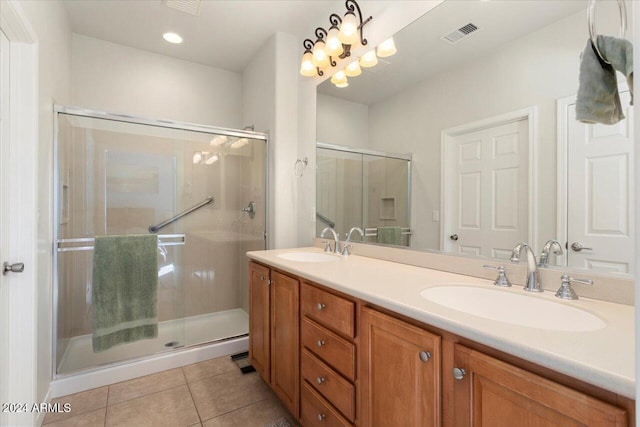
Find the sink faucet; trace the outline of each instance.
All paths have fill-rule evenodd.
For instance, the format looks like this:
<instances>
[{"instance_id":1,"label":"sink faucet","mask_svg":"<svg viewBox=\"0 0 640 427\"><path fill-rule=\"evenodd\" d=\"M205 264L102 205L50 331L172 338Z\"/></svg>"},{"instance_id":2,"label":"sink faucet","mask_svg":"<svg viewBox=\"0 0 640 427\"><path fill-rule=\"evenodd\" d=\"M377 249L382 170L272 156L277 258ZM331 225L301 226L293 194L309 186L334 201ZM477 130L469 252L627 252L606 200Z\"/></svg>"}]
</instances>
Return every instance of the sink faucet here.
<instances>
[{"instance_id":1,"label":"sink faucet","mask_svg":"<svg viewBox=\"0 0 640 427\"><path fill-rule=\"evenodd\" d=\"M337 254L341 253L340 252L339 238L335 231L331 228L327 227L323 229L321 233L320 238L324 238L327 231L331 231L334 241L334 245L333 252ZM327 244L325 248L325 252L330 252L331 250L331 246L329 242L327 242Z\"/></svg>"},{"instance_id":2,"label":"sink faucet","mask_svg":"<svg viewBox=\"0 0 640 427\"><path fill-rule=\"evenodd\" d=\"M547 241L543 247L538 263L538 267L546 267L548 264L548 260L550 253L551 249L555 247L553 253L556 255L561 255L564 253L561 244L556 240L551 239Z\"/></svg>"},{"instance_id":3,"label":"sink faucet","mask_svg":"<svg viewBox=\"0 0 640 427\"><path fill-rule=\"evenodd\" d=\"M530 292L544 292L539 282L537 267L537 264L534 252L528 244L523 242L518 244L514 247L510 258L511 262L516 263L520 261L520 257L523 250L526 252L527 260L527 276L524 290Z\"/></svg>"},{"instance_id":4,"label":"sink faucet","mask_svg":"<svg viewBox=\"0 0 640 427\"><path fill-rule=\"evenodd\" d=\"M351 237L353 232L356 231L359 233L361 238L364 237L364 232L361 228L357 227L352 227L349 231L346 237L345 243L342 250L342 255L348 255L350 254L349 250L352 246L352 245L348 243L351 241Z\"/></svg>"}]
</instances>

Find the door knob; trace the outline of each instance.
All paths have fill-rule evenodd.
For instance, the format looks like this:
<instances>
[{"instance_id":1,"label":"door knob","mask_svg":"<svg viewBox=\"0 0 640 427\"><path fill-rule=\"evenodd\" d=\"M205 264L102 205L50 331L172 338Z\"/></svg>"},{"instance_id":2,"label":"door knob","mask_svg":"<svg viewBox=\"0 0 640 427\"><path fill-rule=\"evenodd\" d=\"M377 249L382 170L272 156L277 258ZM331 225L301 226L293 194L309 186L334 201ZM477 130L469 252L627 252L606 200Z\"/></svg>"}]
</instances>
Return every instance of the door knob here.
<instances>
[{"instance_id":1,"label":"door knob","mask_svg":"<svg viewBox=\"0 0 640 427\"><path fill-rule=\"evenodd\" d=\"M422 362L428 362L432 355L430 352L426 351L420 351L419 353L419 357Z\"/></svg>"},{"instance_id":2,"label":"door knob","mask_svg":"<svg viewBox=\"0 0 640 427\"><path fill-rule=\"evenodd\" d=\"M457 241L459 238L460 237L456 234L452 234L451 236L450 234L450 239L454 241Z\"/></svg>"},{"instance_id":3,"label":"door knob","mask_svg":"<svg viewBox=\"0 0 640 427\"><path fill-rule=\"evenodd\" d=\"M6 274L10 272L15 273L22 273L24 270L24 263L17 263L9 264L8 262L4 262L3 265L3 275L8 275Z\"/></svg>"},{"instance_id":4,"label":"door knob","mask_svg":"<svg viewBox=\"0 0 640 427\"><path fill-rule=\"evenodd\" d=\"M579 252L583 250L593 250L593 248L587 247L582 246L582 244L578 242L575 242L571 244L571 249L576 252Z\"/></svg>"}]
</instances>

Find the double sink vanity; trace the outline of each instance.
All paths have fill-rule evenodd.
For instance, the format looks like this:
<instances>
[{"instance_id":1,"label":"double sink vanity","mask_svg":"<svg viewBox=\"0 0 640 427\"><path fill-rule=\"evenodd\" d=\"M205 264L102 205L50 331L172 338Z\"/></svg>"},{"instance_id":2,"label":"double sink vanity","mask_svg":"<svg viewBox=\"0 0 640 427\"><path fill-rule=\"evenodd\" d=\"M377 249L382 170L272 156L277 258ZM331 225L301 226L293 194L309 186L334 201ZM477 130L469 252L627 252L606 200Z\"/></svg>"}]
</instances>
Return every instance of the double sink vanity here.
<instances>
[{"instance_id":1,"label":"double sink vanity","mask_svg":"<svg viewBox=\"0 0 640 427\"><path fill-rule=\"evenodd\" d=\"M343 256L311 248L249 252L250 264L250 355L253 365L293 415L305 426L363 426L573 425L616 426L634 425L635 375L634 371L633 306L586 298L564 300L554 297L554 292L528 293L519 284L509 288L494 287L492 280L357 255Z\"/></svg>"}]
</instances>

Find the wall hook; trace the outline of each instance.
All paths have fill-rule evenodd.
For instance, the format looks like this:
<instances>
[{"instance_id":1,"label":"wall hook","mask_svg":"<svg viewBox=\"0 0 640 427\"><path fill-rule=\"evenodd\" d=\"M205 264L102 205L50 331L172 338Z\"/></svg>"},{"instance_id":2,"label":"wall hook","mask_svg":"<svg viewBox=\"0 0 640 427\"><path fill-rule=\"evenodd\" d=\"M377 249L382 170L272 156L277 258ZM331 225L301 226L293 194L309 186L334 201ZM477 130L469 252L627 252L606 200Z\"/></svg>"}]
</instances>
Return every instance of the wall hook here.
<instances>
[{"instance_id":1,"label":"wall hook","mask_svg":"<svg viewBox=\"0 0 640 427\"><path fill-rule=\"evenodd\" d=\"M301 159L297 159L294 166L294 172L297 177L301 178L303 175L306 168L308 164L308 159L309 158L305 157Z\"/></svg>"}]
</instances>

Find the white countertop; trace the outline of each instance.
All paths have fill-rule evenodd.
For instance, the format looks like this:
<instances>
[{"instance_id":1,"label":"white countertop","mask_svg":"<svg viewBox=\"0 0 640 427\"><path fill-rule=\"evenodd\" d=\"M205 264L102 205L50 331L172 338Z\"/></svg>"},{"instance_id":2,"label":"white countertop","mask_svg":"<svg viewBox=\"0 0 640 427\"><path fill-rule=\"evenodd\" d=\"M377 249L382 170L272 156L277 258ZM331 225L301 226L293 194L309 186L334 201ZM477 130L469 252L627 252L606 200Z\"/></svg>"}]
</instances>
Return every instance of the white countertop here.
<instances>
[{"instance_id":1,"label":"white countertop","mask_svg":"<svg viewBox=\"0 0 640 427\"><path fill-rule=\"evenodd\" d=\"M472 315L445 307L421 297L420 292L430 287L447 284L465 284L497 289L489 280L354 255L342 257L336 262L309 262L289 261L277 255L288 252L323 252L317 247L248 252L247 257L291 273L463 337L467 338L629 398L635 399L634 321L634 307L625 305L584 298L574 301L556 299L553 292L546 291L540 294L525 293L520 286L515 285L511 288L500 288L501 291L529 295L533 298L541 298L582 309L598 316L606 322L606 326L600 330L584 332L553 331L509 324Z\"/></svg>"}]
</instances>

